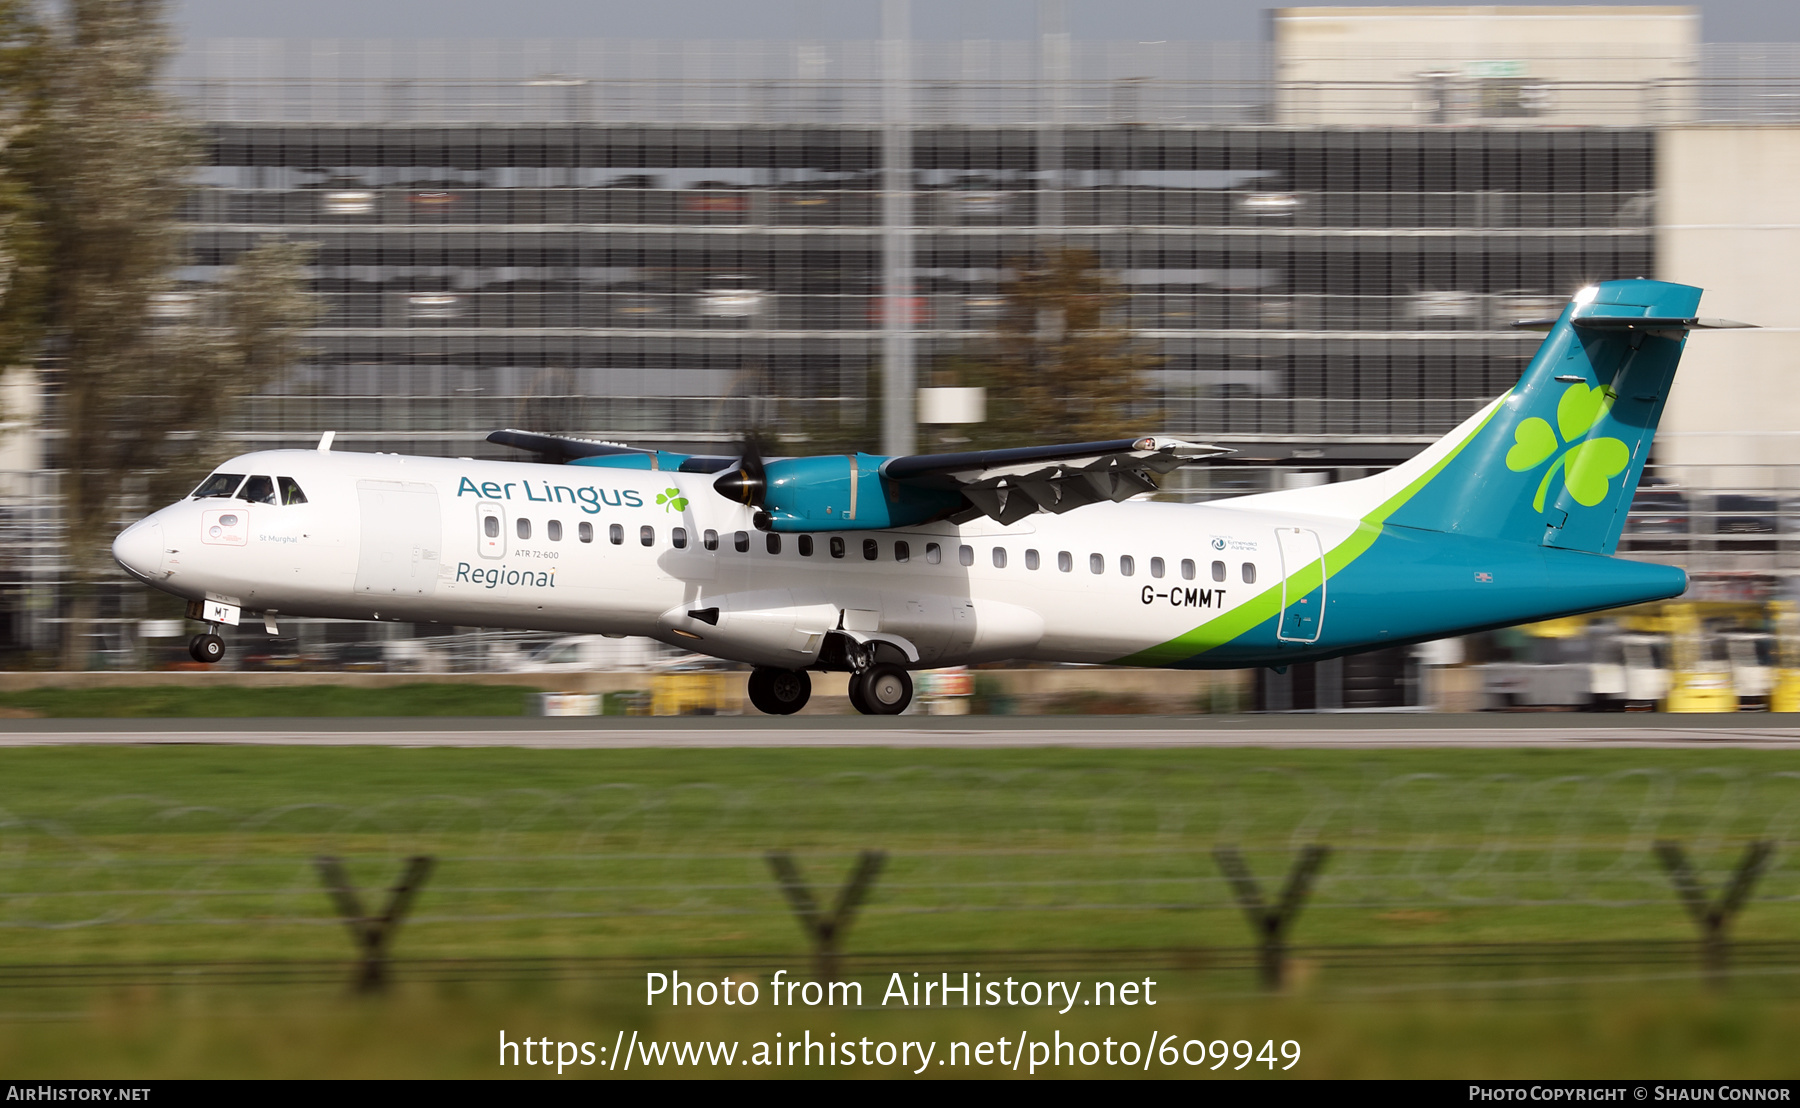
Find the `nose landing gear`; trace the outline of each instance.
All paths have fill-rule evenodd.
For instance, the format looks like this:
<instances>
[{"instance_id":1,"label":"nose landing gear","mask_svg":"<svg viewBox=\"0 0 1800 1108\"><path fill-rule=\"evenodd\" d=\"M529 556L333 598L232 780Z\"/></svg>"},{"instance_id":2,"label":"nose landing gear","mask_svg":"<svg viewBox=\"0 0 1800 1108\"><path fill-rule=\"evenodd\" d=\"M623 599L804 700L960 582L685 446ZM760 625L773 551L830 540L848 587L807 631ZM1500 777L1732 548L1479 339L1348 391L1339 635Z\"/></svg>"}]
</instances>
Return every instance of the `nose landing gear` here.
<instances>
[{"instance_id":1,"label":"nose landing gear","mask_svg":"<svg viewBox=\"0 0 1800 1108\"><path fill-rule=\"evenodd\" d=\"M191 657L198 662L210 664L219 662L224 656L226 648L222 637L210 631L195 635L190 641L188 649Z\"/></svg>"}]
</instances>

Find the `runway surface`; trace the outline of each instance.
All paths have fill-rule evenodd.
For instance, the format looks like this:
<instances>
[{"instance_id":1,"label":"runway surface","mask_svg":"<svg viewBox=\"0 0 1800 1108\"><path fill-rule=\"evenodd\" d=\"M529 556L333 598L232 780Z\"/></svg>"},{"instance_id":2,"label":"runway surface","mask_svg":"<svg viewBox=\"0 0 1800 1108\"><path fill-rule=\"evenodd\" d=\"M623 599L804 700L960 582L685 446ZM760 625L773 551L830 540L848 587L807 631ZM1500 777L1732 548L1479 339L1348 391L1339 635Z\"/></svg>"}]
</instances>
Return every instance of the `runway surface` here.
<instances>
[{"instance_id":1,"label":"runway surface","mask_svg":"<svg viewBox=\"0 0 1800 1108\"><path fill-rule=\"evenodd\" d=\"M1462 716L1337 714L1317 716L1210 717L907 717L868 720L854 717L632 719L429 719L425 718L36 720L0 720L0 747L115 745L194 745L446 747L507 747L531 749L764 748L1149 748L1264 747L1374 749L1419 748L1669 748L1800 749L1800 716Z\"/></svg>"}]
</instances>

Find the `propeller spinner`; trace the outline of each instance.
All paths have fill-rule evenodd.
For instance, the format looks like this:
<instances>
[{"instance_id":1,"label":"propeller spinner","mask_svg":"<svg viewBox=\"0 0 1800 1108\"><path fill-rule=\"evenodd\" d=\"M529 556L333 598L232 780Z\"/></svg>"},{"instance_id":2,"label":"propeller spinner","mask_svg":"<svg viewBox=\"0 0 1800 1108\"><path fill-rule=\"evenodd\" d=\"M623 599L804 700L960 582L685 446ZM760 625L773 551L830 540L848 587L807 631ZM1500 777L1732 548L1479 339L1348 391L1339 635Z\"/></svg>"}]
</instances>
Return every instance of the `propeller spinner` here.
<instances>
[{"instance_id":1,"label":"propeller spinner","mask_svg":"<svg viewBox=\"0 0 1800 1108\"><path fill-rule=\"evenodd\" d=\"M759 447L754 437L746 436L738 465L726 471L714 483L715 490L727 498L752 507L763 508L767 489L766 471Z\"/></svg>"}]
</instances>

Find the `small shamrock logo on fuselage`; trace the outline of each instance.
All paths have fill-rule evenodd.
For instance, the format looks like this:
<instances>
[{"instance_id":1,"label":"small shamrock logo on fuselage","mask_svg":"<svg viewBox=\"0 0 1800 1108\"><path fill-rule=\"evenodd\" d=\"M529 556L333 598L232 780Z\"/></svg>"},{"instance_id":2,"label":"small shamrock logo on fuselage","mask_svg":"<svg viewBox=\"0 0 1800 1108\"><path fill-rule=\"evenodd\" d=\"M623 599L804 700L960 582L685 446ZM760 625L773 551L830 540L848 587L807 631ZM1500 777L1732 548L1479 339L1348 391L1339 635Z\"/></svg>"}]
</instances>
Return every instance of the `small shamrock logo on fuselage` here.
<instances>
[{"instance_id":1,"label":"small shamrock logo on fuselage","mask_svg":"<svg viewBox=\"0 0 1800 1108\"><path fill-rule=\"evenodd\" d=\"M680 512L685 511L688 501L679 488L672 487L657 495L655 503L665 506L665 511L673 511Z\"/></svg>"},{"instance_id":2,"label":"small shamrock logo on fuselage","mask_svg":"<svg viewBox=\"0 0 1800 1108\"><path fill-rule=\"evenodd\" d=\"M1528 472L1556 453L1559 445L1568 447L1545 473L1532 503L1535 510L1543 512L1550 482L1560 470L1566 487L1574 499L1584 507L1595 507L1607 497L1611 479L1624 471L1631 461L1631 449L1617 437L1603 437L1581 440L1610 409L1616 396L1608 389L1590 389L1586 384L1570 384L1557 405L1557 427L1553 430L1545 419L1533 416L1523 421L1515 431L1515 443L1505 456L1508 468L1516 472Z\"/></svg>"}]
</instances>

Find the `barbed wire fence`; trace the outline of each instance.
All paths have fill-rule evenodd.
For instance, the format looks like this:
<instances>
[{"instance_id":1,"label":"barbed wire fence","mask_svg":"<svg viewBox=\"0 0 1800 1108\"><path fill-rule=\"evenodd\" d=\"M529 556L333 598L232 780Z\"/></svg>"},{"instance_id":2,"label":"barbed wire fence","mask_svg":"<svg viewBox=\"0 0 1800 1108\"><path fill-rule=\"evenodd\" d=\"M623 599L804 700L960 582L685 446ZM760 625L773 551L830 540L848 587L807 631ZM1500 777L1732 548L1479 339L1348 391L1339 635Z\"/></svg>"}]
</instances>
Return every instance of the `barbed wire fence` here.
<instances>
[{"instance_id":1,"label":"barbed wire fence","mask_svg":"<svg viewBox=\"0 0 1800 1108\"><path fill-rule=\"evenodd\" d=\"M0 984L126 980L205 965L216 979L268 981L343 975L348 949L332 930L350 926L359 983L378 988L394 960L428 976L596 972L645 960L745 967L794 961L808 947L818 976L858 972L875 950L925 963L975 951L1019 965L1089 959L1254 968L1273 987L1294 955L1366 967L1473 966L1504 958L1660 965L1722 982L1734 966L1800 967L1800 943L1777 938L1800 912L1800 868L1791 849L1800 808L1800 773L1637 768L1603 775L1373 775L1355 784L1278 766L1221 775L1200 788L1137 771L995 773L922 766L753 785L611 785L404 797L370 804L292 803L251 812L130 794L99 798L47 816L0 808ZM1730 942L1737 918L1761 918L1760 937Z\"/></svg>"}]
</instances>

